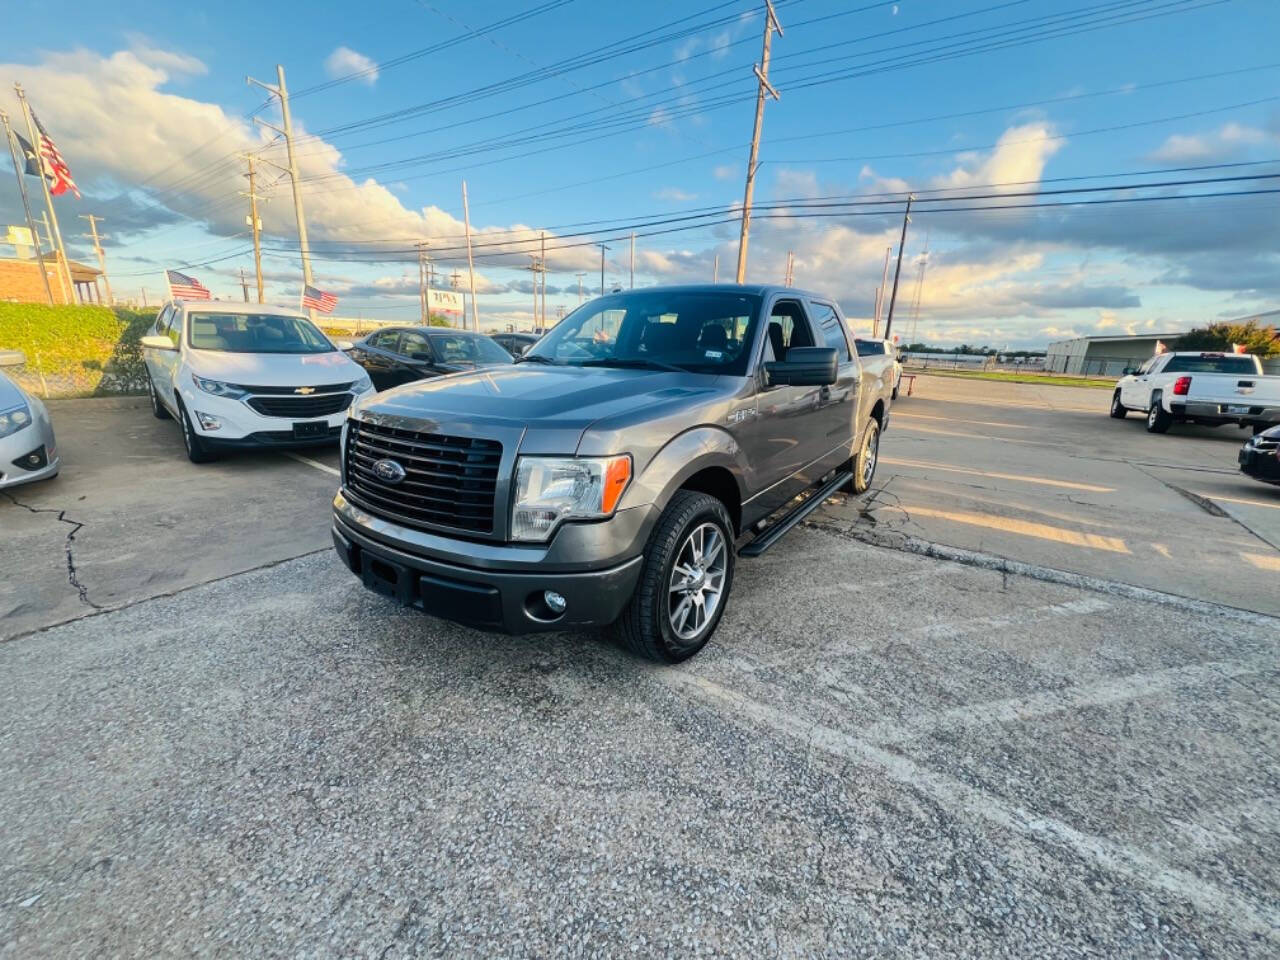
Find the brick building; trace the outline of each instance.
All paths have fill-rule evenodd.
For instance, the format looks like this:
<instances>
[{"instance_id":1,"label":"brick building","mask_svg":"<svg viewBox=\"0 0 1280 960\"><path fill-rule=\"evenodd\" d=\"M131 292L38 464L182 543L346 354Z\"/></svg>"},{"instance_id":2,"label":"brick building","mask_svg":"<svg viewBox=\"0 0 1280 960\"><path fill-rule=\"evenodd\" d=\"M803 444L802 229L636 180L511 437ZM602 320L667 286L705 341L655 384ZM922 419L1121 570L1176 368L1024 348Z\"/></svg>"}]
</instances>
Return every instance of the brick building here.
<instances>
[{"instance_id":1,"label":"brick building","mask_svg":"<svg viewBox=\"0 0 1280 960\"><path fill-rule=\"evenodd\" d=\"M29 259L0 258L0 301L47 303L48 297L44 284L41 279L38 261L33 257ZM44 260L55 303L102 303L98 280L101 274L98 269L73 261L69 261L70 272L74 288L73 295L69 300L59 276L56 259L51 253L45 253Z\"/></svg>"}]
</instances>

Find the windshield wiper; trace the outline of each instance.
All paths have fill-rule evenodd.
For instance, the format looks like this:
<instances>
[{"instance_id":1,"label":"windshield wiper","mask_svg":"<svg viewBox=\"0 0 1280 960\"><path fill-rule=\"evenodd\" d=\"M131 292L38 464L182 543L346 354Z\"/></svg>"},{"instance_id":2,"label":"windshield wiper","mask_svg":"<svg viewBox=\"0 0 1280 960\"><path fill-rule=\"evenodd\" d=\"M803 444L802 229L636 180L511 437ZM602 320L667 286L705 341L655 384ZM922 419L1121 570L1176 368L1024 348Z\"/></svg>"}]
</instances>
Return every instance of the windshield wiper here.
<instances>
[{"instance_id":1,"label":"windshield wiper","mask_svg":"<svg viewBox=\"0 0 1280 960\"><path fill-rule=\"evenodd\" d=\"M542 363L550 365L558 365L557 361L551 358L541 355L524 354L514 359L513 364L525 362L531 362Z\"/></svg>"},{"instance_id":2,"label":"windshield wiper","mask_svg":"<svg viewBox=\"0 0 1280 960\"><path fill-rule=\"evenodd\" d=\"M585 367L610 367L640 369L651 369L683 373L689 372L685 368L659 360L644 358L602 358L585 361L578 365Z\"/></svg>"}]
</instances>

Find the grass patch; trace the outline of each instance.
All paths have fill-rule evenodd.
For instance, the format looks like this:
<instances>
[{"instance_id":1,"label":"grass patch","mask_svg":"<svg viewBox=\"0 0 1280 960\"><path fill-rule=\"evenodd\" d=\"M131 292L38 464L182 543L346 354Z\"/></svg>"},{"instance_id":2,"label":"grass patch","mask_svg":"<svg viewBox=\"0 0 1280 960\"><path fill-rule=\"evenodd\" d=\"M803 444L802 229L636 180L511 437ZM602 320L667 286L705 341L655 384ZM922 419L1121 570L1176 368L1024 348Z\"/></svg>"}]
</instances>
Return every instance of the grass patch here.
<instances>
[{"instance_id":1,"label":"grass patch","mask_svg":"<svg viewBox=\"0 0 1280 960\"><path fill-rule=\"evenodd\" d=\"M1027 372L947 370L905 368L903 373L977 380L983 380L1016 383L1076 387L1113 390L1116 384L1116 379L1068 376Z\"/></svg>"}]
</instances>

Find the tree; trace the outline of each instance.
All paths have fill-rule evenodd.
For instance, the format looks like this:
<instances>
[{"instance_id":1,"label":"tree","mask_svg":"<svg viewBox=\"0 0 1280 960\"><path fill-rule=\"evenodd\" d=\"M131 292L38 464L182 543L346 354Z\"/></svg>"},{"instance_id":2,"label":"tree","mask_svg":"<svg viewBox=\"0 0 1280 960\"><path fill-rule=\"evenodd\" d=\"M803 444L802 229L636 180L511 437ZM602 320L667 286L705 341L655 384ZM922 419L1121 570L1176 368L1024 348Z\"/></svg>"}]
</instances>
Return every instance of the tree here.
<instances>
[{"instance_id":1,"label":"tree","mask_svg":"<svg viewBox=\"0 0 1280 960\"><path fill-rule=\"evenodd\" d=\"M1263 357L1280 354L1280 335L1274 326L1262 326L1256 319L1243 323L1216 323L1203 328L1194 329L1177 340L1175 349L1230 352L1233 344L1242 344L1248 352Z\"/></svg>"}]
</instances>

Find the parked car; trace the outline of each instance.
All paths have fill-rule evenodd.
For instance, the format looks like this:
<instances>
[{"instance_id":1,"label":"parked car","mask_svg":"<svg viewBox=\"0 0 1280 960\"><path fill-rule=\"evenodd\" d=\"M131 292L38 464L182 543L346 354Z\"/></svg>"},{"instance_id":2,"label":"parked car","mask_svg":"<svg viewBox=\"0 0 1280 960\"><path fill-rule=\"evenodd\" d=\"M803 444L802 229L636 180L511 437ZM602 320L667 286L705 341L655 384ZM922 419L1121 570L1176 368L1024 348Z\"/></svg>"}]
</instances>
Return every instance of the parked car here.
<instances>
[{"instance_id":1,"label":"parked car","mask_svg":"<svg viewBox=\"0 0 1280 960\"><path fill-rule=\"evenodd\" d=\"M348 353L365 370L377 389L381 390L422 379L484 367L508 365L513 361L511 355L487 336L468 331L417 326L381 328L352 345Z\"/></svg>"},{"instance_id":2,"label":"parked car","mask_svg":"<svg viewBox=\"0 0 1280 960\"><path fill-rule=\"evenodd\" d=\"M1252 428L1259 433L1280 422L1280 377L1264 376L1260 360L1254 355L1211 352L1174 352L1156 355L1137 368L1126 369L1112 396L1110 417L1123 419L1130 410L1146 411L1148 432L1165 434L1173 423L1190 422L1210 426L1233 424Z\"/></svg>"},{"instance_id":3,"label":"parked car","mask_svg":"<svg viewBox=\"0 0 1280 960\"><path fill-rule=\"evenodd\" d=\"M337 441L352 401L374 390L369 377L302 314L290 309L248 304L174 301L163 306L151 333L141 339L153 414L159 419L175 418L180 424L187 456L198 464L215 458L219 451L236 448L309 446Z\"/></svg>"},{"instance_id":4,"label":"parked car","mask_svg":"<svg viewBox=\"0 0 1280 960\"><path fill-rule=\"evenodd\" d=\"M1280 425L1257 434L1247 441L1239 452L1238 460L1240 471L1255 479L1265 483L1280 485Z\"/></svg>"},{"instance_id":5,"label":"parked car","mask_svg":"<svg viewBox=\"0 0 1280 960\"><path fill-rule=\"evenodd\" d=\"M26 392L0 370L0 489L58 476L60 466L53 427L46 408L40 399ZM19 366L26 362L24 355L16 351L0 351L0 366Z\"/></svg>"},{"instance_id":6,"label":"parked car","mask_svg":"<svg viewBox=\"0 0 1280 960\"><path fill-rule=\"evenodd\" d=\"M897 357L895 345L892 340L877 338L859 338L855 340L856 349L859 357L885 356L892 358L891 387L890 393L893 400L897 400L903 369L902 361Z\"/></svg>"},{"instance_id":7,"label":"parked car","mask_svg":"<svg viewBox=\"0 0 1280 960\"><path fill-rule=\"evenodd\" d=\"M858 357L836 302L824 296L773 286L704 285L621 291L589 302L567 317L513 365L398 387L355 404L343 435L341 487L334 501L333 540L342 560L370 588L450 620L516 633L608 624L633 650L659 661L678 662L700 651L720 622L732 588L735 557L758 555L838 489L862 494L872 484L881 436L889 421L892 357Z\"/></svg>"},{"instance_id":8,"label":"parked car","mask_svg":"<svg viewBox=\"0 0 1280 960\"><path fill-rule=\"evenodd\" d=\"M515 358L522 355L540 339L540 335L531 333L513 332L504 332L491 335L492 339Z\"/></svg>"}]
</instances>

